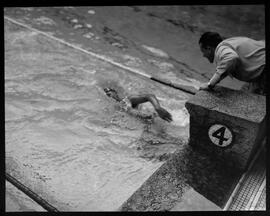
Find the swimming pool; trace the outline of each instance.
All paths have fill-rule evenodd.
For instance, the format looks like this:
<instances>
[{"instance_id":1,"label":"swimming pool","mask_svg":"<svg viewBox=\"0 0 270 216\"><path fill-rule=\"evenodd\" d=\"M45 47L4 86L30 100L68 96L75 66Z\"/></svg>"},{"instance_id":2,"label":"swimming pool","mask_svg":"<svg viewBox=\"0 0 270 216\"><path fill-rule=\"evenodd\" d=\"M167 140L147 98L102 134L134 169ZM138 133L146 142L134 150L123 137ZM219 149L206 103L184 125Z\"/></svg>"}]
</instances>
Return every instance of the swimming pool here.
<instances>
[{"instance_id":1,"label":"swimming pool","mask_svg":"<svg viewBox=\"0 0 270 216\"><path fill-rule=\"evenodd\" d=\"M145 78L131 74L106 62L94 58L43 36L5 21L5 126L6 172L15 177L61 211L98 211L115 210L141 186L176 150L187 144L189 117L183 105L189 96L184 93L159 84ZM104 94L103 87L112 86L120 89L122 94L143 93L151 93L156 95L160 101L161 105L171 113L174 121L170 124L156 116L152 120L144 119L142 114L133 115L120 109L120 105ZM148 104L144 104L141 113L153 113L154 109Z\"/></svg>"}]
</instances>

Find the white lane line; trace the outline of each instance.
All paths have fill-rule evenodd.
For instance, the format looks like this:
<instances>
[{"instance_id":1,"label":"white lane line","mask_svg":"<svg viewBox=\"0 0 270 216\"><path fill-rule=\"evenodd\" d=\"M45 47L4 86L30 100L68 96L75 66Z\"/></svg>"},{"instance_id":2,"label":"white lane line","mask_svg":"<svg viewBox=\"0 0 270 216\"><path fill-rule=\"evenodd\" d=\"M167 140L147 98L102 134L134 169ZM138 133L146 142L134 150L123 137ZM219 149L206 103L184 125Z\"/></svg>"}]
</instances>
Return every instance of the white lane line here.
<instances>
[{"instance_id":1,"label":"white lane line","mask_svg":"<svg viewBox=\"0 0 270 216\"><path fill-rule=\"evenodd\" d=\"M107 58L103 56L87 50L81 48L77 46L67 42L63 40L53 36L45 32L38 30L27 25L17 21L7 16L4 16L5 19L11 22L24 27L32 31L36 32L45 36L56 41L57 41L70 47L92 56L96 58L104 61L109 63L122 69L124 69L133 73L135 73L148 78L151 78L151 76L143 72L133 68L128 67L124 65L111 60L112 59Z\"/></svg>"}]
</instances>

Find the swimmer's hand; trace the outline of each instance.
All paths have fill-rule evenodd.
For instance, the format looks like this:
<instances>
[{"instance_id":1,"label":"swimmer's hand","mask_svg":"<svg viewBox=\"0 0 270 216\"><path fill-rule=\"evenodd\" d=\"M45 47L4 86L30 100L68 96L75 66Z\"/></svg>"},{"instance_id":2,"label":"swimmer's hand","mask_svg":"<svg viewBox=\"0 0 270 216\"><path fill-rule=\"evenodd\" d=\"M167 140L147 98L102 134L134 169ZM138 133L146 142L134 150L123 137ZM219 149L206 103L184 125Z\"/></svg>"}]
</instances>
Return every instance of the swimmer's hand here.
<instances>
[{"instance_id":1,"label":"swimmer's hand","mask_svg":"<svg viewBox=\"0 0 270 216\"><path fill-rule=\"evenodd\" d=\"M156 111L160 117L161 118L169 122L170 122L172 121L172 117L170 113L168 111L161 107L157 107L159 108L156 108Z\"/></svg>"},{"instance_id":2,"label":"swimmer's hand","mask_svg":"<svg viewBox=\"0 0 270 216\"><path fill-rule=\"evenodd\" d=\"M160 104L158 100L155 96L156 95L150 94L142 94L140 95L133 95L128 97L131 103L133 108L137 108L138 105L146 102L150 102L153 106L160 117L161 118L169 122L173 121L172 120L172 117L170 113L160 106Z\"/></svg>"}]
</instances>

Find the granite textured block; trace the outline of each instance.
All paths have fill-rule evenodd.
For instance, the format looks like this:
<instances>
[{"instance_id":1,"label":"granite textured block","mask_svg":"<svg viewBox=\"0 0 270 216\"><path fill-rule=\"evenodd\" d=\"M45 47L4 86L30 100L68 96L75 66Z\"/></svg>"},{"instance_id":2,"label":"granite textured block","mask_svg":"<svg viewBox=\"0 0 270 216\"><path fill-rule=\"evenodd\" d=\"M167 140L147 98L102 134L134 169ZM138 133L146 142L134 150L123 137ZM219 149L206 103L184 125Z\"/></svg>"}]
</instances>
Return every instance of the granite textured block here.
<instances>
[{"instance_id":1,"label":"granite textured block","mask_svg":"<svg viewBox=\"0 0 270 216\"><path fill-rule=\"evenodd\" d=\"M187 144L183 146L176 152L149 178L141 186L119 209L119 211L187 211L187 209L199 209L204 205L211 206L216 205L217 208L223 208L227 202L242 173L240 169L229 164L224 164L222 160L211 157L203 151L194 149L193 147ZM190 190L195 190L197 193L189 193ZM187 204L187 200L195 202ZM206 210L205 208L200 210Z\"/></svg>"},{"instance_id":2,"label":"granite textured block","mask_svg":"<svg viewBox=\"0 0 270 216\"><path fill-rule=\"evenodd\" d=\"M232 163L232 165L237 166L241 169L245 169L248 163L265 135L265 130L266 122L265 118L266 112L266 101L265 96L257 95L230 89L223 87L216 87L214 91L200 91L185 103L190 115L190 139L189 144L195 147L198 147L208 152L211 156L223 159L225 163Z\"/></svg>"}]
</instances>

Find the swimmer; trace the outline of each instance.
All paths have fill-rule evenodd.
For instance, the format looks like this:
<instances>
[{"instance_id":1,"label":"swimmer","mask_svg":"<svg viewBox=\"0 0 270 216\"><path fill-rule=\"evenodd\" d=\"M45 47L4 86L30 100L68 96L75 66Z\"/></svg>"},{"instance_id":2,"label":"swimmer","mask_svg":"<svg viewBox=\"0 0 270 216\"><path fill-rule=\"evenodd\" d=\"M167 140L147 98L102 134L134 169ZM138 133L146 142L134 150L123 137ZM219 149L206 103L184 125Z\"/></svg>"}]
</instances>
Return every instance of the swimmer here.
<instances>
[{"instance_id":1,"label":"swimmer","mask_svg":"<svg viewBox=\"0 0 270 216\"><path fill-rule=\"evenodd\" d=\"M156 95L148 94L132 95L121 98L118 94L116 90L111 88L104 88L106 95L112 98L118 102L123 103L126 105L127 109L132 108L137 109L139 104L145 103L146 102L150 102L155 109L157 113L160 117L161 118L169 122L173 121L172 120L172 117L170 113L168 111L161 107L158 100L155 96Z\"/></svg>"}]
</instances>

